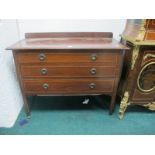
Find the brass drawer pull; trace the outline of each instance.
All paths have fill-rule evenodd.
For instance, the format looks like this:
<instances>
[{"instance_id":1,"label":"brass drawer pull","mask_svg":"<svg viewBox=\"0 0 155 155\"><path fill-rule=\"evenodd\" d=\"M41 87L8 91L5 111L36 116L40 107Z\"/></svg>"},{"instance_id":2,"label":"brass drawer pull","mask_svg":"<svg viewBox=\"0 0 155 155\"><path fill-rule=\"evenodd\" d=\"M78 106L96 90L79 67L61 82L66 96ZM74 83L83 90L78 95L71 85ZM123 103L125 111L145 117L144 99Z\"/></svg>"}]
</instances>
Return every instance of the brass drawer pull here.
<instances>
[{"instance_id":1,"label":"brass drawer pull","mask_svg":"<svg viewBox=\"0 0 155 155\"><path fill-rule=\"evenodd\" d=\"M38 59L42 61L45 60L46 56L44 53L40 53L38 57L40 58Z\"/></svg>"},{"instance_id":2,"label":"brass drawer pull","mask_svg":"<svg viewBox=\"0 0 155 155\"><path fill-rule=\"evenodd\" d=\"M96 54L92 54L91 56L91 60L94 61L96 61L97 57L97 55Z\"/></svg>"},{"instance_id":3,"label":"brass drawer pull","mask_svg":"<svg viewBox=\"0 0 155 155\"><path fill-rule=\"evenodd\" d=\"M90 83L89 86L90 89L94 89L96 86L96 84L94 83Z\"/></svg>"},{"instance_id":4,"label":"brass drawer pull","mask_svg":"<svg viewBox=\"0 0 155 155\"><path fill-rule=\"evenodd\" d=\"M49 86L47 83L45 83L42 85L45 90L47 90Z\"/></svg>"},{"instance_id":5,"label":"brass drawer pull","mask_svg":"<svg viewBox=\"0 0 155 155\"><path fill-rule=\"evenodd\" d=\"M91 74L94 75L96 74L96 68L92 68L90 71Z\"/></svg>"},{"instance_id":6,"label":"brass drawer pull","mask_svg":"<svg viewBox=\"0 0 155 155\"><path fill-rule=\"evenodd\" d=\"M42 75L46 75L48 72L49 71L45 68L43 68L42 70L41 68L41 73Z\"/></svg>"}]
</instances>

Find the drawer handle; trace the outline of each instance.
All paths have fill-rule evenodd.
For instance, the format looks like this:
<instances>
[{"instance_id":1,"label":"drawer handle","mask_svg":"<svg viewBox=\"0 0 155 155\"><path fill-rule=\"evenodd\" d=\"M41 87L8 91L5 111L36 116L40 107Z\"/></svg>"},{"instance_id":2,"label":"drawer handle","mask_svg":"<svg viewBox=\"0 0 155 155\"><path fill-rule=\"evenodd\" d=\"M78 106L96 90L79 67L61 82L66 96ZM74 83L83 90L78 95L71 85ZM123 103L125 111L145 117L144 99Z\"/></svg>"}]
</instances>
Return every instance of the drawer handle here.
<instances>
[{"instance_id":1,"label":"drawer handle","mask_svg":"<svg viewBox=\"0 0 155 155\"><path fill-rule=\"evenodd\" d=\"M43 68L42 70L41 68L41 73L42 75L46 75L48 72L49 71L45 68Z\"/></svg>"},{"instance_id":2,"label":"drawer handle","mask_svg":"<svg viewBox=\"0 0 155 155\"><path fill-rule=\"evenodd\" d=\"M44 53L40 53L39 56L39 60L43 61L44 59L45 61L46 55Z\"/></svg>"},{"instance_id":3,"label":"drawer handle","mask_svg":"<svg viewBox=\"0 0 155 155\"><path fill-rule=\"evenodd\" d=\"M92 54L91 56L91 60L94 61L96 61L97 57L97 55L96 54Z\"/></svg>"},{"instance_id":4,"label":"drawer handle","mask_svg":"<svg viewBox=\"0 0 155 155\"><path fill-rule=\"evenodd\" d=\"M46 91L47 90L49 86L46 82L45 84L44 82L43 87Z\"/></svg>"},{"instance_id":5,"label":"drawer handle","mask_svg":"<svg viewBox=\"0 0 155 155\"><path fill-rule=\"evenodd\" d=\"M96 86L96 84L94 83L90 83L89 86L90 89L94 89Z\"/></svg>"},{"instance_id":6,"label":"drawer handle","mask_svg":"<svg viewBox=\"0 0 155 155\"><path fill-rule=\"evenodd\" d=\"M96 68L92 68L90 71L91 74L94 75L96 74Z\"/></svg>"}]
</instances>

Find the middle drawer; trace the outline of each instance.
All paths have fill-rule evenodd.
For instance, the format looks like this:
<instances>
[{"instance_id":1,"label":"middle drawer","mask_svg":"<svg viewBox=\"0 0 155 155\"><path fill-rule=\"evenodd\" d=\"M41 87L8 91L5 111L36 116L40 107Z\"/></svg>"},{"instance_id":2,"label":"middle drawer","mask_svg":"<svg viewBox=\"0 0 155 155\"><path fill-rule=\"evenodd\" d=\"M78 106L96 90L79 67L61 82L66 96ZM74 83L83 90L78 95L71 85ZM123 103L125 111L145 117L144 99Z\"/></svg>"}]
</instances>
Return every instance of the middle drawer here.
<instances>
[{"instance_id":1,"label":"middle drawer","mask_svg":"<svg viewBox=\"0 0 155 155\"><path fill-rule=\"evenodd\" d=\"M95 66L91 67L85 66L87 67L71 66L59 66L41 65L32 65L34 66L26 65L21 65L20 68L22 77L25 78L31 78L52 77L67 77L65 78L74 77L114 77L118 75L118 70L116 67L110 66Z\"/></svg>"}]
</instances>

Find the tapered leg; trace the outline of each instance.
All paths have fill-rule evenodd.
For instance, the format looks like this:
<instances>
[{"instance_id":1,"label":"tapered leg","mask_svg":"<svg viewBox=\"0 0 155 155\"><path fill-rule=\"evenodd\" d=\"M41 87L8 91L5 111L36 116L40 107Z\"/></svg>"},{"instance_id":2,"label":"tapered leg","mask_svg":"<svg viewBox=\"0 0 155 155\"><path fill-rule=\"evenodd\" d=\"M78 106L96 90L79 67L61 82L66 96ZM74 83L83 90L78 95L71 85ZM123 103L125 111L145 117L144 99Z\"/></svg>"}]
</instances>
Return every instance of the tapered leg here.
<instances>
[{"instance_id":1,"label":"tapered leg","mask_svg":"<svg viewBox=\"0 0 155 155\"><path fill-rule=\"evenodd\" d=\"M116 97L116 93L114 93L111 98L111 101L109 111L109 113L111 116L114 111L115 101Z\"/></svg>"},{"instance_id":2,"label":"tapered leg","mask_svg":"<svg viewBox=\"0 0 155 155\"><path fill-rule=\"evenodd\" d=\"M23 95L24 105L24 110L27 118L29 119L30 117L30 110L28 102L28 100L27 96Z\"/></svg>"}]
</instances>

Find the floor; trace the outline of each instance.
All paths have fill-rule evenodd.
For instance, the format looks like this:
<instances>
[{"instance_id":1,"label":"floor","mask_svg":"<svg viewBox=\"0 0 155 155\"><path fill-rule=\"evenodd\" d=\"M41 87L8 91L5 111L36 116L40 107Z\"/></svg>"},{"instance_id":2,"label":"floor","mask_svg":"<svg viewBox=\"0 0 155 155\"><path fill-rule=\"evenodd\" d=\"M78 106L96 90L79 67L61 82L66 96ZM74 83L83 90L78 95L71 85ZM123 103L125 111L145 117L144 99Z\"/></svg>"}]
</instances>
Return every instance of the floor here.
<instances>
[{"instance_id":1,"label":"floor","mask_svg":"<svg viewBox=\"0 0 155 155\"><path fill-rule=\"evenodd\" d=\"M127 111L125 117L121 120L119 120L118 115L119 105L120 101L118 98L115 110L112 116L108 114L108 105L110 98L105 96L104 98L98 97L94 97L84 96L78 97L75 96L71 97L42 97L30 98L29 100L31 107L32 111L30 119L26 119L24 112L22 111L19 116L13 128L0 128L0 135L132 135L140 135L138 134L147 135L155 135L155 113L148 110L142 107L130 107ZM85 104L82 102L85 101Z\"/></svg>"}]
</instances>

